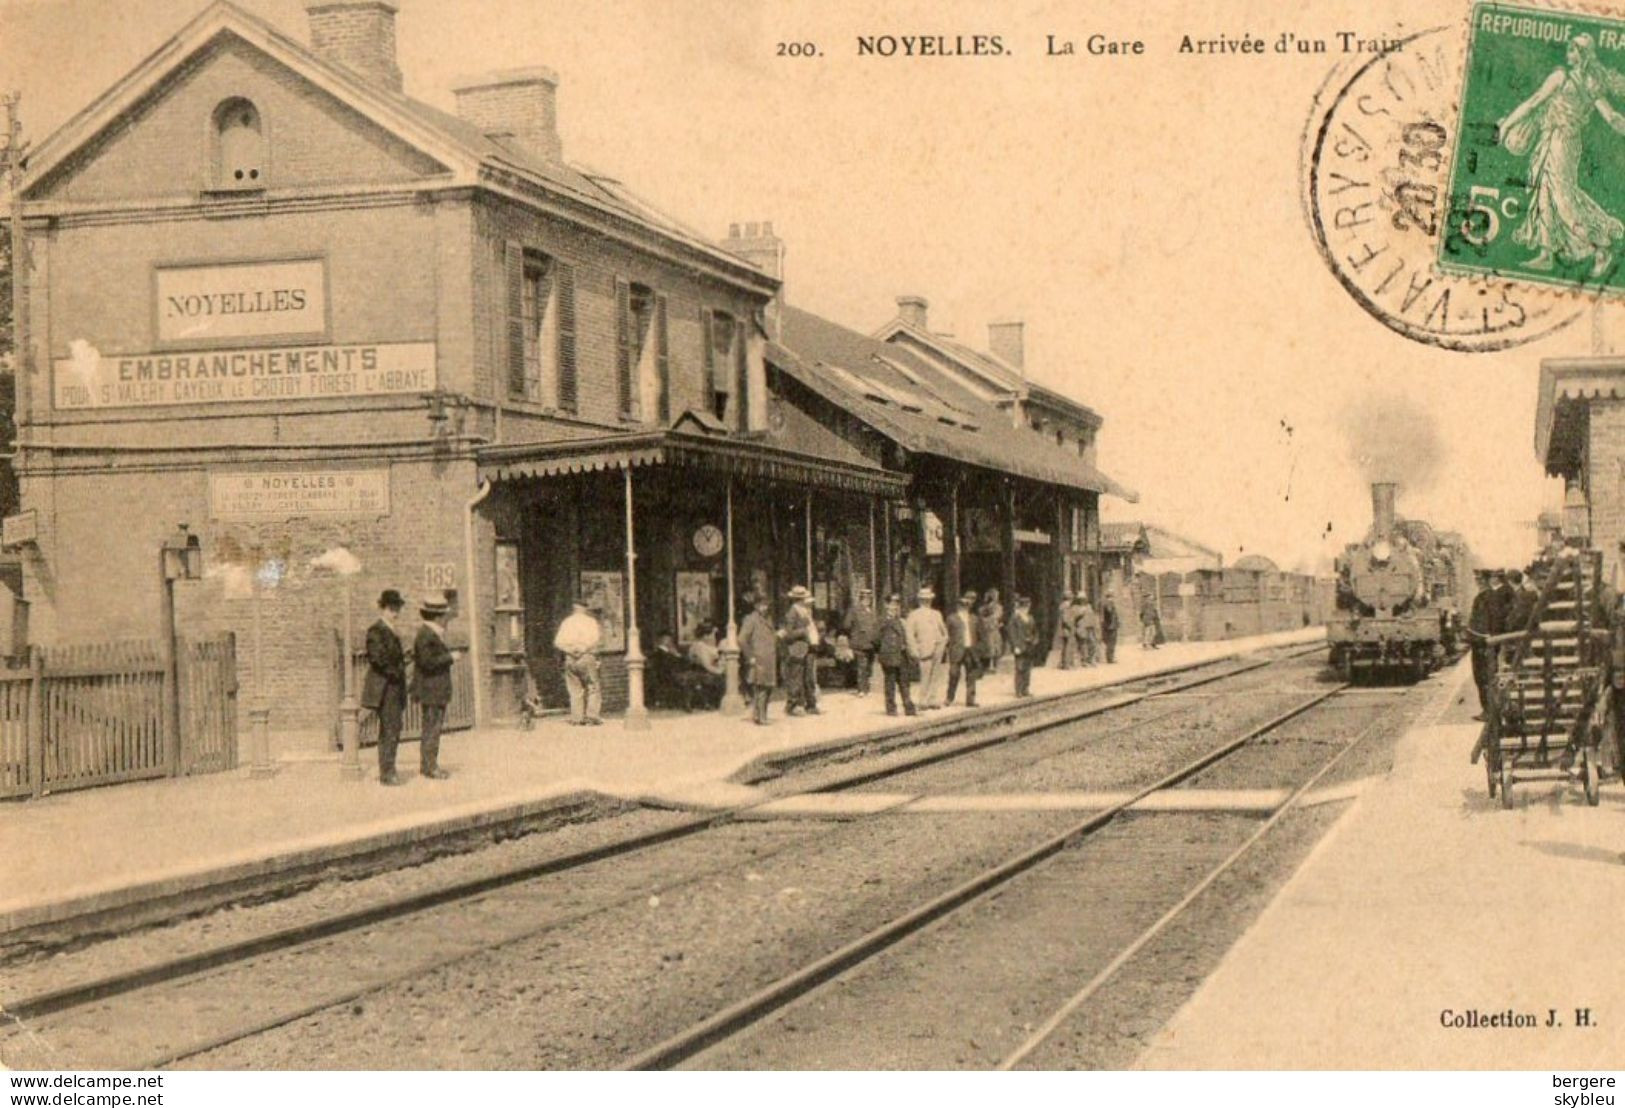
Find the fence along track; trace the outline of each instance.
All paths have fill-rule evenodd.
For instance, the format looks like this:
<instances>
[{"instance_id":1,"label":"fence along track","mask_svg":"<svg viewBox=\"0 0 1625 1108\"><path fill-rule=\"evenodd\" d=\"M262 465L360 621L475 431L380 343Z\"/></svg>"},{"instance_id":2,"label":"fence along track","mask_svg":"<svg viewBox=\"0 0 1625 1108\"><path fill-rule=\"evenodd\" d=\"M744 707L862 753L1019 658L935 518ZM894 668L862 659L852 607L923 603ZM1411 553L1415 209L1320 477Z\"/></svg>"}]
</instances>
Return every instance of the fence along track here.
<instances>
[{"instance_id":1,"label":"fence along track","mask_svg":"<svg viewBox=\"0 0 1625 1108\"><path fill-rule=\"evenodd\" d=\"M153 641L133 641L31 649L26 666L0 670L0 797L25 796L177 774L229 770L238 764L235 637L229 634L214 639L185 642L177 662L181 687L181 753L178 765L167 743L165 692L168 680L161 648Z\"/></svg>"},{"instance_id":2,"label":"fence along track","mask_svg":"<svg viewBox=\"0 0 1625 1108\"><path fill-rule=\"evenodd\" d=\"M141 966L7 1003L5 1010L15 1018L33 1019L69 1011L91 1003L182 979L436 907L499 890L504 887L650 849L727 824L739 814L738 809L703 816L675 826L613 842L578 853L530 863L291 926L268 933L177 956L169 961ZM206 1045L180 1050L140 1068L156 1068L294 1020L333 1003L345 1002L379 987L376 983L337 993L311 1009L294 1012L260 1027L210 1040ZM1089 718L1155 697L1245 674L1278 661L1290 661L1308 652L1298 651L1216 675L1210 674L1075 714L1072 718ZM994 742L1008 741L1064 724L1052 711L1038 714L1028 726L1000 727ZM860 770L817 786L821 792L852 788L876 779L872 771ZM941 751L930 750L904 764L888 767L882 777L945 760ZM974 753L994 743L979 740L955 748L950 757Z\"/></svg>"}]
</instances>

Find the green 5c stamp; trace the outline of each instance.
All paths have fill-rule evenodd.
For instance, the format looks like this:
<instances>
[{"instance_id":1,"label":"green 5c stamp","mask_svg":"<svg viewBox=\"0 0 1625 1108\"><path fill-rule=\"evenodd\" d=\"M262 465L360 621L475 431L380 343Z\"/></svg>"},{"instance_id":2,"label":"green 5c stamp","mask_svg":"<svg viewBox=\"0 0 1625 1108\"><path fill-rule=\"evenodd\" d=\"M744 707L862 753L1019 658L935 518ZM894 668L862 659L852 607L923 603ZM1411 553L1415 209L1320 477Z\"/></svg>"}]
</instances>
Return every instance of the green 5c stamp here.
<instances>
[{"instance_id":1,"label":"green 5c stamp","mask_svg":"<svg viewBox=\"0 0 1625 1108\"><path fill-rule=\"evenodd\" d=\"M1449 183L1447 219L1440 238L1440 267L1448 272L1494 275L1600 291L1625 291L1625 77L1625 20L1504 4L1480 4L1472 12L1454 159Z\"/></svg>"}]
</instances>

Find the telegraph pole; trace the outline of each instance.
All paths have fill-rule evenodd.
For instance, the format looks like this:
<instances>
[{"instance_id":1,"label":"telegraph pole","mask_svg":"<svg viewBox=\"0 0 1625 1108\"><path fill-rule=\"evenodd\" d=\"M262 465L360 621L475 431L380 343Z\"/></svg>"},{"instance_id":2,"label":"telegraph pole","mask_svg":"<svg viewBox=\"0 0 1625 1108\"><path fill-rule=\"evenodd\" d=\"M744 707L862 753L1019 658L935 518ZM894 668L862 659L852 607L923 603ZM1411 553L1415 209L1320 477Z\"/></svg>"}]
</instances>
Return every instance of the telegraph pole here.
<instances>
[{"instance_id":1,"label":"telegraph pole","mask_svg":"<svg viewBox=\"0 0 1625 1108\"><path fill-rule=\"evenodd\" d=\"M6 115L6 142L0 154L3 158L9 195L14 399L13 423L16 429L14 472L22 471L24 428L29 420L31 397L31 360L27 334L30 255L25 239L22 206L23 165L27 150L22 138L20 110L21 92L13 91L0 96Z\"/></svg>"}]
</instances>

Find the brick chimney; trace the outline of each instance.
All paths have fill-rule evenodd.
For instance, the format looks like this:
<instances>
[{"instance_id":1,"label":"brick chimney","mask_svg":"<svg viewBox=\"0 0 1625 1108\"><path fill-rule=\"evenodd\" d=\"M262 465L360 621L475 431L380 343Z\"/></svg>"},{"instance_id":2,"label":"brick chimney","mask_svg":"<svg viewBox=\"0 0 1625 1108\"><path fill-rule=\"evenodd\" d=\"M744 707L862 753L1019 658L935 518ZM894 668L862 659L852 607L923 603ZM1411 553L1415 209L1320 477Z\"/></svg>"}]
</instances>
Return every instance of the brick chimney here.
<instances>
[{"instance_id":1,"label":"brick chimney","mask_svg":"<svg viewBox=\"0 0 1625 1108\"><path fill-rule=\"evenodd\" d=\"M396 60L396 5L388 0L307 0L306 5L312 49L318 56L341 65L367 80L397 92L402 91L402 75Z\"/></svg>"},{"instance_id":2,"label":"brick chimney","mask_svg":"<svg viewBox=\"0 0 1625 1108\"><path fill-rule=\"evenodd\" d=\"M780 332L780 312L784 296L783 283L785 243L774 234L773 224L769 222L730 223L728 235L721 245L723 249L745 260L782 283L766 310L768 331L776 340Z\"/></svg>"},{"instance_id":3,"label":"brick chimney","mask_svg":"<svg viewBox=\"0 0 1625 1108\"><path fill-rule=\"evenodd\" d=\"M1024 371L1024 322L1016 320L990 322L988 329L989 352L1019 371Z\"/></svg>"},{"instance_id":4,"label":"brick chimney","mask_svg":"<svg viewBox=\"0 0 1625 1108\"><path fill-rule=\"evenodd\" d=\"M912 295L897 296L896 301L900 318L908 325L921 331L928 331L928 300L922 296Z\"/></svg>"},{"instance_id":5,"label":"brick chimney","mask_svg":"<svg viewBox=\"0 0 1625 1108\"><path fill-rule=\"evenodd\" d=\"M492 138L509 140L547 161L562 161L562 149L557 126L556 96L558 84L557 74L551 68L536 66L496 71L465 79L453 86L458 114Z\"/></svg>"}]
</instances>

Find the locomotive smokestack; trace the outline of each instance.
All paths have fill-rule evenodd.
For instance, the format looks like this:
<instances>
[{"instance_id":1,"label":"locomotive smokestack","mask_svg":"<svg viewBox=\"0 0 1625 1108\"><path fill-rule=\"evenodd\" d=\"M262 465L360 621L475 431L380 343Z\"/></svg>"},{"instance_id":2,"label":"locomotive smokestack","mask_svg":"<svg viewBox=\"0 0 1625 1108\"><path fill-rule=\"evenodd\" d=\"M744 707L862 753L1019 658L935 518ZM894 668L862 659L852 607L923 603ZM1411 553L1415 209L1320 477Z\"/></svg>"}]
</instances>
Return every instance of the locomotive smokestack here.
<instances>
[{"instance_id":1,"label":"locomotive smokestack","mask_svg":"<svg viewBox=\"0 0 1625 1108\"><path fill-rule=\"evenodd\" d=\"M1395 520L1395 503L1398 485L1393 482L1377 482L1372 484L1373 524L1373 539L1380 541L1392 539Z\"/></svg>"}]
</instances>

